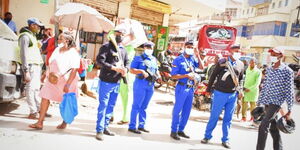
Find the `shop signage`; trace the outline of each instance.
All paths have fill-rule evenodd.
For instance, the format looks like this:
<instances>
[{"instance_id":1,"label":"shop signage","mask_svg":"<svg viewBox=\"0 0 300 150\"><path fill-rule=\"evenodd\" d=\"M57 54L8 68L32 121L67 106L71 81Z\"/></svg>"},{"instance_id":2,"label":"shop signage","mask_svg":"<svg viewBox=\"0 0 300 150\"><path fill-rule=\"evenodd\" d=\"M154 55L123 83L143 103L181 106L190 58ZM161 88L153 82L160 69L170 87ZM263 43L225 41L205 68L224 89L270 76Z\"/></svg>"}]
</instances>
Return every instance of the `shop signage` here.
<instances>
[{"instance_id":1,"label":"shop signage","mask_svg":"<svg viewBox=\"0 0 300 150\"><path fill-rule=\"evenodd\" d=\"M138 0L138 6L144 8L158 12L160 12L166 14L170 14L172 11L171 6L166 4L161 3L151 0Z\"/></svg>"}]
</instances>

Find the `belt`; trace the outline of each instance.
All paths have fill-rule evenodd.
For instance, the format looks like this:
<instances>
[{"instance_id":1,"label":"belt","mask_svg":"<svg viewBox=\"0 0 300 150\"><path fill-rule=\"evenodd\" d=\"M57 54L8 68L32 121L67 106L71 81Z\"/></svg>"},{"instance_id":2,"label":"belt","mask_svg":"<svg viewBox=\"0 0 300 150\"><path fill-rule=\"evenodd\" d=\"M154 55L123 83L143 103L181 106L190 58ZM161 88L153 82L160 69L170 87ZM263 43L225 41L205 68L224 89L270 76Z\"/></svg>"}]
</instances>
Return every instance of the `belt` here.
<instances>
[{"instance_id":1,"label":"belt","mask_svg":"<svg viewBox=\"0 0 300 150\"><path fill-rule=\"evenodd\" d=\"M142 76L135 76L139 79L146 79Z\"/></svg>"},{"instance_id":2,"label":"belt","mask_svg":"<svg viewBox=\"0 0 300 150\"><path fill-rule=\"evenodd\" d=\"M193 85L184 83L182 82L178 82L179 85L186 86L188 88L193 88Z\"/></svg>"}]
</instances>

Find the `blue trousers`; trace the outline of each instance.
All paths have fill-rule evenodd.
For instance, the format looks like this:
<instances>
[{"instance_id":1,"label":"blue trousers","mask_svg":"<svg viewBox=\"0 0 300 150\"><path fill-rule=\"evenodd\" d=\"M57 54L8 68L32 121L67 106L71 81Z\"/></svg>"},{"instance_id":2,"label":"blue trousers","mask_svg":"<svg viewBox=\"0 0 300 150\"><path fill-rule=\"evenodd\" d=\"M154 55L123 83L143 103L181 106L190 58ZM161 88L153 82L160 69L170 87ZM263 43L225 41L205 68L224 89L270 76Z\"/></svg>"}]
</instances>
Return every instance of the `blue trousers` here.
<instances>
[{"instance_id":1,"label":"blue trousers","mask_svg":"<svg viewBox=\"0 0 300 150\"><path fill-rule=\"evenodd\" d=\"M177 84L175 91L175 102L172 115L172 119L171 132L183 132L189 118L192 106L193 97L194 93L194 88L188 88L184 85L181 85Z\"/></svg>"},{"instance_id":2,"label":"blue trousers","mask_svg":"<svg viewBox=\"0 0 300 150\"><path fill-rule=\"evenodd\" d=\"M154 83L149 84L149 81L148 81L144 79L140 79L136 78L133 87L133 102L131 112L130 122L129 125L129 129L136 129L137 115L139 115L139 121L138 128L144 128L147 115L146 114L146 110L151 99L153 95L154 91Z\"/></svg>"},{"instance_id":3,"label":"blue trousers","mask_svg":"<svg viewBox=\"0 0 300 150\"><path fill-rule=\"evenodd\" d=\"M96 126L96 132L102 132L108 127L109 123L109 121L113 113L113 111L117 98L119 90L120 84L118 83L110 83L99 80L99 103L97 119Z\"/></svg>"},{"instance_id":4,"label":"blue trousers","mask_svg":"<svg viewBox=\"0 0 300 150\"><path fill-rule=\"evenodd\" d=\"M211 139L212 137L212 133L216 126L220 115L223 109L225 110L224 116L223 118L222 129L223 133L222 142L226 142L230 139L228 137L229 133L228 132L231 126L231 123L232 119L235 109L237 97L237 92L231 93L226 93L215 90L214 89L212 108L210 116L209 121L206 127L205 136L206 139Z\"/></svg>"}]
</instances>

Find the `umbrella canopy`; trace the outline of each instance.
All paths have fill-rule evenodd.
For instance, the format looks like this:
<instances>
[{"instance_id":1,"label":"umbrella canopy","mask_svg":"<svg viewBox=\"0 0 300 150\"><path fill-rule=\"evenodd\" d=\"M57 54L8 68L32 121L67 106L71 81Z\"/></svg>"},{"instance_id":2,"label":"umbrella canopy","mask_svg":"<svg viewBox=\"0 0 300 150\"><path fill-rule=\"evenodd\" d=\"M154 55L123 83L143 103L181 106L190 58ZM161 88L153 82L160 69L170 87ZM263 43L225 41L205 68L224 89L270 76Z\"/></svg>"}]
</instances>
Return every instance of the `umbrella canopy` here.
<instances>
[{"instance_id":1,"label":"umbrella canopy","mask_svg":"<svg viewBox=\"0 0 300 150\"><path fill-rule=\"evenodd\" d=\"M107 32L112 29L114 28L114 24L108 19L101 14L95 9L80 3L66 3L66 4L62 6L56 11L54 16L50 19L50 23L55 24L53 23L57 23L62 26L79 30L81 30L89 32L96 32L100 33L104 31Z\"/></svg>"}]
</instances>

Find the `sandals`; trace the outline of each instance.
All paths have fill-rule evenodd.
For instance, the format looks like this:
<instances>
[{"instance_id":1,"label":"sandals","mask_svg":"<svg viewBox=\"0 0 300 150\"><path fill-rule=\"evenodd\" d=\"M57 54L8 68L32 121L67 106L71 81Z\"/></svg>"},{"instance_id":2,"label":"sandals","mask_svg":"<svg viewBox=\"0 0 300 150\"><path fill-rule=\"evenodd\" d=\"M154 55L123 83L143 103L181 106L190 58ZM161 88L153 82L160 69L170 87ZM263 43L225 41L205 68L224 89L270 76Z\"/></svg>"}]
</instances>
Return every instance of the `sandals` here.
<instances>
[{"instance_id":1,"label":"sandals","mask_svg":"<svg viewBox=\"0 0 300 150\"><path fill-rule=\"evenodd\" d=\"M128 121L124 121L122 120L116 123L119 125L122 125L130 123Z\"/></svg>"},{"instance_id":2,"label":"sandals","mask_svg":"<svg viewBox=\"0 0 300 150\"><path fill-rule=\"evenodd\" d=\"M27 127L38 130L42 130L43 128L43 126L42 125L38 125L37 123L33 124L32 124Z\"/></svg>"}]
</instances>

